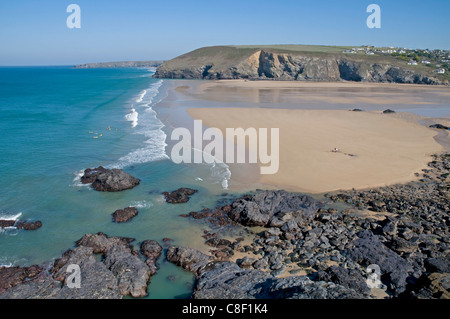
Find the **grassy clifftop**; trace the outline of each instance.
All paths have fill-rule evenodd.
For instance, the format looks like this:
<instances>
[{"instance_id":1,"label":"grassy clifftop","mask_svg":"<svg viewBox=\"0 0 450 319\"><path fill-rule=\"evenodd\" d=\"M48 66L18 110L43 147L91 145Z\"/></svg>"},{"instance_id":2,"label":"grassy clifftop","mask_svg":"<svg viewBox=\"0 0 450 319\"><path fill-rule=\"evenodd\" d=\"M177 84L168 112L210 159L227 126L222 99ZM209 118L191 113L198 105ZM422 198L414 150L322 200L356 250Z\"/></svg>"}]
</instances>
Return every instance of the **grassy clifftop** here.
<instances>
[{"instance_id":1,"label":"grassy clifftop","mask_svg":"<svg viewBox=\"0 0 450 319\"><path fill-rule=\"evenodd\" d=\"M162 78L222 79L235 79L239 78L254 79L336 81L342 80L359 81L434 84L441 84L448 83L448 76L435 73L435 68L420 63L416 65L410 65L403 59L386 52L394 51L390 49L367 47L323 46L293 45L266 45L262 46L249 45L245 46L224 46L204 47L182 55L174 59L167 61L158 67L155 77Z\"/></svg>"}]
</instances>

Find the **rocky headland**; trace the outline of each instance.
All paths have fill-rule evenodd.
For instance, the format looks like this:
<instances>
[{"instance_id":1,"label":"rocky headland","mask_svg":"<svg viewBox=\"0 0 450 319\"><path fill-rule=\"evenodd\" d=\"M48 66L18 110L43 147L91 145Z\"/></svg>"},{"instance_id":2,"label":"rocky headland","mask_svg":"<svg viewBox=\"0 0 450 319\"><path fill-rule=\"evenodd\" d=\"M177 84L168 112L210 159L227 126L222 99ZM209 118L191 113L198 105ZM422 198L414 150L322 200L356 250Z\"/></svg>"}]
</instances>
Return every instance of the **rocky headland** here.
<instances>
[{"instance_id":1,"label":"rocky headland","mask_svg":"<svg viewBox=\"0 0 450 319\"><path fill-rule=\"evenodd\" d=\"M140 68L157 67L163 63L165 61L156 60L154 61L129 61L113 62L91 63L76 65L73 67L76 69L81 69L104 68Z\"/></svg>"},{"instance_id":2,"label":"rocky headland","mask_svg":"<svg viewBox=\"0 0 450 319\"><path fill-rule=\"evenodd\" d=\"M328 82L343 81L424 84L448 84L448 80L440 77L429 68L413 67L402 61L390 56L370 55L355 55L343 53L343 49L339 47L283 46L269 46L265 47L247 46L219 46L201 48L165 62L158 67L154 77L158 78L179 79L205 79L209 80L226 79L309 81L324 81Z\"/></svg>"}]
</instances>

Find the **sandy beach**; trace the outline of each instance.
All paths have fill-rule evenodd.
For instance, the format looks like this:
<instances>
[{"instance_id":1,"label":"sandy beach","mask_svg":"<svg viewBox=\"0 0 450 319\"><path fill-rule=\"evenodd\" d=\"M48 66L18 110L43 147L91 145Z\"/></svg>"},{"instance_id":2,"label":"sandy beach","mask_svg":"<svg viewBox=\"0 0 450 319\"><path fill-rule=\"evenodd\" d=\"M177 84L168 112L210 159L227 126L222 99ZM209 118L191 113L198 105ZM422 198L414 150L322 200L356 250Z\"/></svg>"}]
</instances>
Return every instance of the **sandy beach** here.
<instances>
[{"instance_id":1,"label":"sandy beach","mask_svg":"<svg viewBox=\"0 0 450 319\"><path fill-rule=\"evenodd\" d=\"M279 154L280 162L278 173L271 175L260 175L252 182L266 187L313 193L320 193L339 190L368 188L408 182L417 178L415 174L426 168L432 154L444 152L444 145L449 142L448 133L428 128L424 123L448 123L448 119L433 119L401 111L417 104L434 104L433 100L427 101L428 93L443 101L448 101L449 87L432 87L412 85L401 85L352 83L310 83L232 80L201 82L178 81L174 87L177 94L190 101L187 112L192 118L203 121L203 126L219 128L224 133L226 128L280 128ZM320 100L340 104L337 106L329 105L325 108L309 109L305 102L305 96L308 101ZM393 114L383 114L384 102L393 100L402 104L396 108L401 112ZM364 112L348 111L364 99L370 101L374 108L366 108ZM233 100L249 103L245 106L233 107ZM344 100L334 99L336 93L349 95ZM215 103L213 107L203 107L204 100ZM259 91L257 99L248 92ZM292 107L294 101L298 101L298 108ZM347 99L352 100L353 104L347 104ZM236 178L236 169L231 179ZM271 101L272 105L263 104ZM191 107L196 104L202 107ZM357 96L356 103L353 95ZM339 151L333 152L336 147Z\"/></svg>"}]
</instances>

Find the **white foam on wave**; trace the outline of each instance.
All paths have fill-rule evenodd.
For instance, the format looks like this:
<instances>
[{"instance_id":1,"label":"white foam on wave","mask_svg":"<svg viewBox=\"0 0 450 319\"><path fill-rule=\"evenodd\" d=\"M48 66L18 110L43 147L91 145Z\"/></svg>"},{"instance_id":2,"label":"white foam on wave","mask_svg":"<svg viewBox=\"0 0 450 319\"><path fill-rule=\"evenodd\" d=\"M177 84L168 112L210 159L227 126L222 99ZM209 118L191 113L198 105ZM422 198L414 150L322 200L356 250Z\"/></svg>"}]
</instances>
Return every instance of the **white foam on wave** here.
<instances>
[{"instance_id":1,"label":"white foam on wave","mask_svg":"<svg viewBox=\"0 0 450 319\"><path fill-rule=\"evenodd\" d=\"M17 264L21 264L26 262L27 260L23 258L17 259L13 256L14 257L0 257L0 268L4 267L7 268L13 267ZM13 261L10 260L12 259Z\"/></svg>"},{"instance_id":2,"label":"white foam on wave","mask_svg":"<svg viewBox=\"0 0 450 319\"><path fill-rule=\"evenodd\" d=\"M150 202L144 200L142 201L136 201L132 202L130 206L132 207L139 208L149 208L153 206L154 205Z\"/></svg>"},{"instance_id":3,"label":"white foam on wave","mask_svg":"<svg viewBox=\"0 0 450 319\"><path fill-rule=\"evenodd\" d=\"M153 100L158 94L163 81L159 80L151 85L145 92L142 96L142 103L136 106L136 108L144 108L144 113L139 114L136 110L126 115L126 118L136 124L134 127L138 124L138 115L139 117L139 128L133 133L143 135L147 138L145 141L143 146L119 158L117 162L107 167L110 168L119 168L121 169L128 166L161 160L169 158L165 151L167 144L165 143L167 136L162 129L164 125L158 118L156 112L152 109L151 104Z\"/></svg>"},{"instance_id":4,"label":"white foam on wave","mask_svg":"<svg viewBox=\"0 0 450 319\"><path fill-rule=\"evenodd\" d=\"M145 135L149 135L149 139L144 142L145 146L141 148L135 150L120 158L119 157L118 163L112 165L111 168L123 168L132 165L145 163L170 158L166 155L165 150L167 144L165 143L166 135L162 130L158 129L159 130L152 130Z\"/></svg>"},{"instance_id":5,"label":"white foam on wave","mask_svg":"<svg viewBox=\"0 0 450 319\"><path fill-rule=\"evenodd\" d=\"M20 212L14 215L11 214L6 212L0 212L0 220L15 221L19 219L19 218L22 214Z\"/></svg>"},{"instance_id":6,"label":"white foam on wave","mask_svg":"<svg viewBox=\"0 0 450 319\"><path fill-rule=\"evenodd\" d=\"M231 171L228 165L222 161L218 159L211 154L195 148L191 148L195 152L201 152L204 160L204 162L200 164L195 165L203 165L209 169L209 176L206 178L196 177L195 179L199 181L204 181L205 179L210 182L215 183L220 183L223 189L228 189L228 183L231 177Z\"/></svg>"},{"instance_id":7,"label":"white foam on wave","mask_svg":"<svg viewBox=\"0 0 450 319\"><path fill-rule=\"evenodd\" d=\"M147 90L143 90L143 92L142 90L139 96L135 101L138 103L141 103L142 102L144 98L147 93Z\"/></svg>"},{"instance_id":8,"label":"white foam on wave","mask_svg":"<svg viewBox=\"0 0 450 319\"><path fill-rule=\"evenodd\" d=\"M74 172L74 176L75 176L72 182L72 187L87 187L90 185L88 184L84 184L81 182L81 178L84 174L84 170L79 170L81 171Z\"/></svg>"},{"instance_id":9,"label":"white foam on wave","mask_svg":"<svg viewBox=\"0 0 450 319\"><path fill-rule=\"evenodd\" d=\"M0 211L0 220L12 221L16 221L19 219L22 214L23 213L12 214L4 211ZM6 234L12 236L18 235L17 234L17 228L13 226L10 227L0 228L0 234Z\"/></svg>"},{"instance_id":10,"label":"white foam on wave","mask_svg":"<svg viewBox=\"0 0 450 319\"><path fill-rule=\"evenodd\" d=\"M132 126L133 128L137 126L138 124L138 117L139 113L133 108L131 109L131 113L125 115L125 119L131 122L132 122Z\"/></svg>"}]
</instances>

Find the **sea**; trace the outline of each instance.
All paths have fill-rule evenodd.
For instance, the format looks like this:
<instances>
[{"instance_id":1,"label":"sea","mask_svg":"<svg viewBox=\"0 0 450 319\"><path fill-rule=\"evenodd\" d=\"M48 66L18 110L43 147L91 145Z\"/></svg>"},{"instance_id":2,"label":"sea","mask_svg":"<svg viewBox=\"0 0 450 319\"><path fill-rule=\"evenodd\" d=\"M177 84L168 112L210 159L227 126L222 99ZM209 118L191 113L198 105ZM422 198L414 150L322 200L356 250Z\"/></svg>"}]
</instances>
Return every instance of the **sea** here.
<instances>
[{"instance_id":1,"label":"sea","mask_svg":"<svg viewBox=\"0 0 450 319\"><path fill-rule=\"evenodd\" d=\"M163 244L163 238L172 238L171 244L198 247L203 244L201 233L208 227L196 221L178 215L213 207L227 196L227 183L231 176L227 167L205 164L196 167L174 163L169 159L166 140L170 131L158 117L158 105L168 94L163 80L152 78L155 68L99 69L78 69L63 67L0 67L0 219L42 221L43 227L34 231L17 230L13 227L0 230L0 266L23 266L47 263L57 258L85 234L102 232L112 236L133 237L136 250L142 240L153 239ZM193 282L192 275L166 261L162 256L158 261L159 271L152 278L148 290L148 298L162 299L185 298L191 294ZM121 168L141 180L141 185L131 190L115 193L101 193L80 182L84 169L101 166L108 168ZM166 203L162 195L163 191L172 191L181 187L190 187L200 191L187 204L175 205ZM138 207L139 215L129 222L121 224L113 223L111 215L114 211L129 206Z\"/></svg>"}]
</instances>

